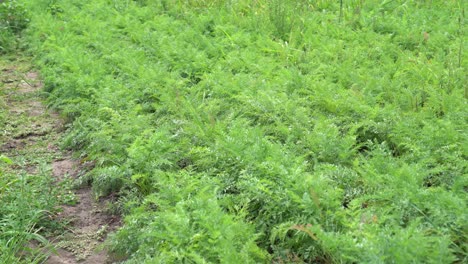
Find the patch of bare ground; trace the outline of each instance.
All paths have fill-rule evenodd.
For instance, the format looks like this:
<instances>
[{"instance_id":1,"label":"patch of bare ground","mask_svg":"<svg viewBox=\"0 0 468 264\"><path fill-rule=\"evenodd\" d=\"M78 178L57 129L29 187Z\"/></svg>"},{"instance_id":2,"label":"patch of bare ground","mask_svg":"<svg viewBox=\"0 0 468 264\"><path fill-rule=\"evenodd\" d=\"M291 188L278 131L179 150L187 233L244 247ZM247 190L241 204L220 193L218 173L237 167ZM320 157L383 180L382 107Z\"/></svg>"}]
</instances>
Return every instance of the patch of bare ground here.
<instances>
[{"instance_id":1,"label":"patch of bare ground","mask_svg":"<svg viewBox=\"0 0 468 264\"><path fill-rule=\"evenodd\" d=\"M5 106L8 110L8 116L5 128L0 131L0 152L23 162L17 162L21 165L14 166L10 169L34 175L38 173L38 163L35 158L48 163L51 172L48 176L53 177L58 189L61 182L71 178L75 179L90 167L79 160L72 158L70 153L64 153L57 145L63 131L63 123L58 114L48 109L42 104L40 96L42 84L38 73L29 69L23 66L7 66L0 70L2 74L0 79ZM108 233L116 229L120 223L120 219L116 216L109 214L106 209L108 201L106 199L96 200L90 186L83 186L75 191L75 203L71 205L62 205L58 213L53 216L55 220L66 223L67 232L48 238L55 247L46 253L50 255L44 263L55 264L94 263L98 264L113 263L104 247L103 243Z\"/></svg>"},{"instance_id":2,"label":"patch of bare ground","mask_svg":"<svg viewBox=\"0 0 468 264\"><path fill-rule=\"evenodd\" d=\"M113 231L119 224L119 218L106 213L106 200L96 201L90 188L86 186L75 191L78 203L75 205L66 205L62 206L63 211L56 216L60 220L70 221L71 227L70 232L61 236L56 238L57 242L56 244L60 249L57 255L51 255L46 263L52 264L67 263L111 263L106 250L99 247L106 237L108 231ZM56 177L58 181L63 180L65 176L73 177L77 177L84 165L69 157L64 157L63 159L55 160L52 165L53 176Z\"/></svg>"},{"instance_id":3,"label":"patch of bare ground","mask_svg":"<svg viewBox=\"0 0 468 264\"><path fill-rule=\"evenodd\" d=\"M84 263L111 263L106 250L99 247L105 239L108 232L114 230L119 224L119 218L106 213L106 200L96 201L90 187L86 186L75 191L78 203L75 205L66 205L62 206L63 211L56 216L60 220L70 221L72 228L69 233L57 238L59 250L57 255L52 255L46 263L52 264L67 263L79 263L80 261ZM63 159L55 160L52 165L53 176L59 181L63 180L66 177L76 178L86 164L81 164L70 157L65 156Z\"/></svg>"}]
</instances>

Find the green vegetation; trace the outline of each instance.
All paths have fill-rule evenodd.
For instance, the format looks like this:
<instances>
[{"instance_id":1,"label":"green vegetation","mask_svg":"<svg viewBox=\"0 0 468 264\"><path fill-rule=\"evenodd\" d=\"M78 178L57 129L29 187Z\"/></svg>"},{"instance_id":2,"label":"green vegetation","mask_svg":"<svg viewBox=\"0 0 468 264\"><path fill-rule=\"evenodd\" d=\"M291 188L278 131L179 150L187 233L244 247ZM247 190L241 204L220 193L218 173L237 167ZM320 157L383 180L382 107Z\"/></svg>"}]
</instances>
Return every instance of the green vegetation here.
<instances>
[{"instance_id":1,"label":"green vegetation","mask_svg":"<svg viewBox=\"0 0 468 264\"><path fill-rule=\"evenodd\" d=\"M8 0L4 1L0 1L0 55L9 52L11 52L16 49L17 41L16 35L22 31L27 25L29 21L28 15L23 3L16 0Z\"/></svg>"},{"instance_id":2,"label":"green vegetation","mask_svg":"<svg viewBox=\"0 0 468 264\"><path fill-rule=\"evenodd\" d=\"M45 111L39 101L41 92L35 72L31 71L30 59L20 54L8 54L0 59L0 206L0 263L42 263L47 256L46 252L55 252L47 238L63 233L66 221L55 219L60 210L58 205L75 203L75 197L72 191L73 182L65 176L59 183L52 175L52 161L62 158L62 153L56 149L55 143L59 137L56 129L57 121L51 123L51 114Z\"/></svg>"},{"instance_id":3,"label":"green vegetation","mask_svg":"<svg viewBox=\"0 0 468 264\"><path fill-rule=\"evenodd\" d=\"M118 195L118 208L125 216L124 225L110 241L111 249L129 263L402 263L461 263L467 260L467 104L464 1L341 1L290 1L268 0L246 1L197 0L193 1L98 0L92 1L26 0L32 16L28 42L43 76L50 106L60 109L71 124L64 146L80 151L83 158L95 161L95 169L88 175L98 196Z\"/></svg>"},{"instance_id":4,"label":"green vegetation","mask_svg":"<svg viewBox=\"0 0 468 264\"><path fill-rule=\"evenodd\" d=\"M43 187L50 185L50 177L44 177L44 175L29 175L25 173L21 175L16 175L12 173L3 173L1 170L5 163L10 164L13 162L4 156L0 156L0 201L2 205L0 208L0 263L40 263L44 256L40 249L43 246L48 244L47 240L39 233L44 226L50 226L50 224L46 223L48 210L53 209L56 202L49 194L49 189ZM28 243L34 241L39 242L41 247L35 248Z\"/></svg>"},{"instance_id":5,"label":"green vegetation","mask_svg":"<svg viewBox=\"0 0 468 264\"><path fill-rule=\"evenodd\" d=\"M45 256L41 250L50 246L45 236L58 229L57 222L51 221L50 216L56 212L56 205L63 201L58 198L63 191L59 188L53 188L53 180L50 174L50 167L45 165L47 160L53 158L44 153L43 149L47 147L47 143L43 145L38 142L27 142L21 138L34 130L33 122L22 109L19 103L29 99L24 95L19 97L15 92L18 88L18 82L22 80L20 76L27 66L24 62L16 61L6 61L0 59L0 111L0 236L0 263L40 263L44 260ZM25 148L22 143L33 145ZM7 68L8 64L13 68Z\"/></svg>"},{"instance_id":6,"label":"green vegetation","mask_svg":"<svg viewBox=\"0 0 468 264\"><path fill-rule=\"evenodd\" d=\"M50 186L51 177L44 177L45 172L37 175L31 175L24 169L26 160L21 161L14 157L7 157L3 151L12 134L24 132L24 119L17 120L13 126L8 126L8 122L17 117L10 116L5 98L8 94L7 90L12 88L11 83L15 84L18 72L7 68L3 57L0 60L0 171L0 263L40 263L44 257L40 250L43 246L48 244L47 240L41 235L40 231L51 224L48 218L48 213L52 211L56 204L55 193L45 187ZM24 5L14 0L8 0L0 2L0 55L10 57L6 54L15 51L17 46L17 35L27 26L28 18ZM20 63L11 61L7 63L20 67ZM38 247L31 247L33 240Z\"/></svg>"}]
</instances>

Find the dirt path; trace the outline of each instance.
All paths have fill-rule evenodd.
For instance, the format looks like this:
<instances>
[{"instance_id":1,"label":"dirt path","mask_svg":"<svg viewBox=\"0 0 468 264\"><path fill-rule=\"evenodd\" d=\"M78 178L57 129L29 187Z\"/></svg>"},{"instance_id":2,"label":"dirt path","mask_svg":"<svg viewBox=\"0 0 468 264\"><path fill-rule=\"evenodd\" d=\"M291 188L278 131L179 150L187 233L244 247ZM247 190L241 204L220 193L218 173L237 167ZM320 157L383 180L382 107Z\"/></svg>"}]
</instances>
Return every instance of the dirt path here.
<instances>
[{"instance_id":1,"label":"dirt path","mask_svg":"<svg viewBox=\"0 0 468 264\"><path fill-rule=\"evenodd\" d=\"M41 89L42 85L38 73L31 69L31 65L26 61L10 61L0 60L0 80L3 84L0 93L4 103L0 107L6 109L6 122L0 130L0 152L13 159L17 165L13 168L17 174L24 173L36 175L40 172L54 178L56 188L72 186L74 181L92 165L82 163L78 160L72 158L70 153L61 150L58 146L64 130L64 123L58 114L47 109L43 104L41 98ZM68 193L64 192L70 205L62 205L62 211L50 217L63 223L68 222L65 229L69 230L49 237L57 252L49 251L50 256L45 263L53 264L92 263L112 263L102 245L108 233L116 228L119 224L119 218L106 213L106 201L96 202L90 186L83 186L75 190L70 187Z\"/></svg>"}]
</instances>

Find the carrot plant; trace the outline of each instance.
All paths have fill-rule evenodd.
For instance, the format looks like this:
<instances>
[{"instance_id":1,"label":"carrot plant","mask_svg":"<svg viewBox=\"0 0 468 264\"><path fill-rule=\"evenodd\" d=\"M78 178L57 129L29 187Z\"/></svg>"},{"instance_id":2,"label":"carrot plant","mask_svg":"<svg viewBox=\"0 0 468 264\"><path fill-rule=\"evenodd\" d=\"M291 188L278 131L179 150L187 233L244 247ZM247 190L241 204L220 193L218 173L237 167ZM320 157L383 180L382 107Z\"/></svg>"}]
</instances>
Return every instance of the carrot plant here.
<instances>
[{"instance_id":1,"label":"carrot plant","mask_svg":"<svg viewBox=\"0 0 468 264\"><path fill-rule=\"evenodd\" d=\"M125 217L124 226L112 237L111 248L131 263L203 262L222 263L294 262L303 263L450 263L466 261L466 139L465 63L460 47L463 36L459 21L463 6L460 1L341 1L233 1L64 1L55 1L53 11L48 1L27 1L34 16L28 33L31 52L38 54L37 63L44 77L50 105L62 111L71 124L64 146L81 151L83 159L95 160L96 167L90 175L98 195L116 194L119 198L119 209Z\"/></svg>"}]
</instances>

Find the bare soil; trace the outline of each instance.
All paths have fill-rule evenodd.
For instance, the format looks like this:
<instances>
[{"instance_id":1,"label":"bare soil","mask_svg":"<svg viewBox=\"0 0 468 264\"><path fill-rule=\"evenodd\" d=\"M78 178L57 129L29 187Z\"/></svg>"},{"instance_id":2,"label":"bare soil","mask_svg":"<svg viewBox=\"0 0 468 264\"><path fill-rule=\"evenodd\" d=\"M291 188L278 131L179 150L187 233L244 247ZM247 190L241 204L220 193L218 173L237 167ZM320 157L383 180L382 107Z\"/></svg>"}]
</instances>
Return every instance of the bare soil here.
<instances>
[{"instance_id":1,"label":"bare soil","mask_svg":"<svg viewBox=\"0 0 468 264\"><path fill-rule=\"evenodd\" d=\"M59 114L46 108L42 102L41 95L42 84L38 72L31 70L27 62L18 65L13 63L5 65L0 65L0 82L2 82L0 95L5 103L4 107L8 109L7 123L0 133L0 152L6 154L14 159L25 160L13 169L33 175L38 173L38 163L34 157L46 157L51 172L49 176L54 178L58 188L61 181L75 179L86 172L90 165L73 158L71 153L60 150L58 143L64 130L64 123ZM49 257L44 263L53 264L95 263L97 264L112 263L103 243L108 233L116 229L120 224L120 219L116 216L107 213L107 199L96 200L90 186L83 186L74 191L76 204L72 205L61 205L61 212L53 216L57 221L68 222L66 226L67 232L49 238L55 248L48 251Z\"/></svg>"},{"instance_id":2,"label":"bare soil","mask_svg":"<svg viewBox=\"0 0 468 264\"><path fill-rule=\"evenodd\" d=\"M84 263L97 264L112 263L111 259L108 255L106 250L100 247L109 232L114 230L120 225L120 219L107 213L106 200L97 201L94 197L92 190L88 185L75 191L77 201L77 205L62 205L62 212L56 216L58 220L70 221L70 232L60 237L56 237L56 244L59 249L57 255L51 255L46 263L50 264L71 263ZM52 173L54 177L60 181L67 177L76 178L84 167L84 165L66 155L63 159L55 160L52 164Z\"/></svg>"}]
</instances>

